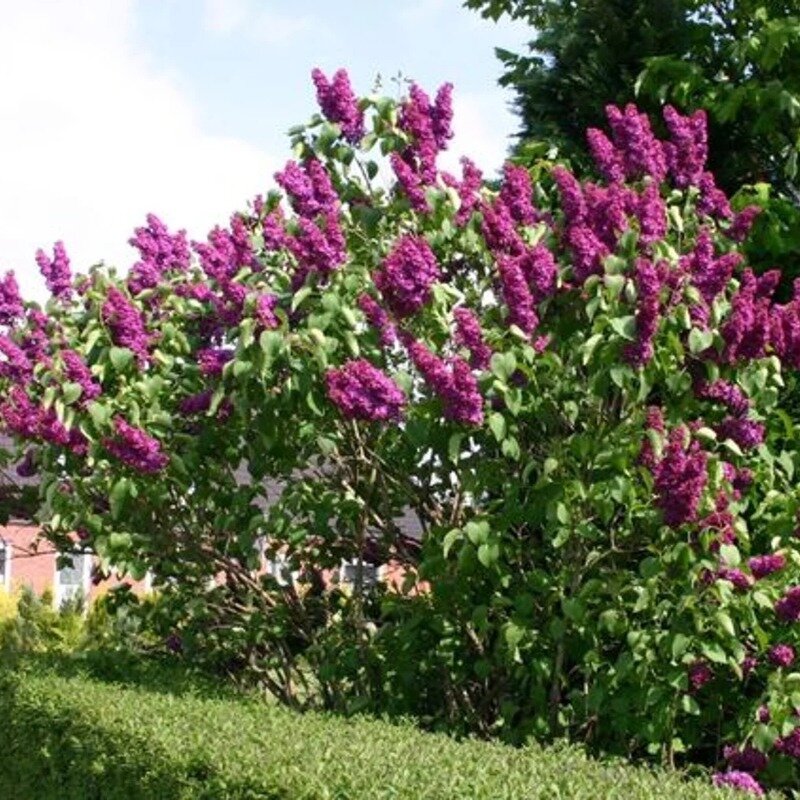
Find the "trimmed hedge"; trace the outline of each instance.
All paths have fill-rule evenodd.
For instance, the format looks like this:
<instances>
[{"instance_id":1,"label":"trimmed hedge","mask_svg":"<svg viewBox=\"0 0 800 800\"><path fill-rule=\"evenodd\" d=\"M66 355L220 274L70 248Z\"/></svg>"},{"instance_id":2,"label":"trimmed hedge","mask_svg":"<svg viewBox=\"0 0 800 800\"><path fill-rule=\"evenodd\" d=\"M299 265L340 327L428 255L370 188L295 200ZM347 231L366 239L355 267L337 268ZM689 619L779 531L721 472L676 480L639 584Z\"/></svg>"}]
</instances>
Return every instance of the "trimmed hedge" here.
<instances>
[{"instance_id":1,"label":"trimmed hedge","mask_svg":"<svg viewBox=\"0 0 800 800\"><path fill-rule=\"evenodd\" d=\"M682 780L678 774L653 772L616 763L594 762L573 748L514 748L475 741L457 742L445 736L422 733L412 727L365 719L345 719L317 714L302 715L250 699L210 699L190 694L177 695L104 683L85 676L34 673L8 676L0 682L0 797L10 800L253 800L260 798L351 800L449 800L477 800L615 798L622 800L681 798L701 800L736 796L713 789L706 781Z\"/></svg>"}]
</instances>

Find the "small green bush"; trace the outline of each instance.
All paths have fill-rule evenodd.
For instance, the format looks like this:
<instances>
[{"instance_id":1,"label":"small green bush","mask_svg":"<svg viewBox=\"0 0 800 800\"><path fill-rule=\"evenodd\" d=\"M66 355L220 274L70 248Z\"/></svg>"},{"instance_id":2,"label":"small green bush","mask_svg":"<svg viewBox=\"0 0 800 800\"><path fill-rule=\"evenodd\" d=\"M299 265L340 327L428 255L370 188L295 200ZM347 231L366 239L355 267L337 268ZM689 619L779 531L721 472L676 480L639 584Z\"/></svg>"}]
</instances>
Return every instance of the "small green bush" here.
<instances>
[{"instance_id":1,"label":"small green bush","mask_svg":"<svg viewBox=\"0 0 800 800\"><path fill-rule=\"evenodd\" d=\"M315 713L301 714L250 699L209 699L201 689L180 695L105 683L83 675L68 676L47 670L7 673L0 685L0 796L9 800L200 800L303 798L417 800L543 798L687 798L723 798L727 795L698 780L685 780L677 773L656 773L622 764L593 762L575 748L516 748L475 741L457 742L443 735L422 733L409 726L356 718L348 720Z\"/></svg>"}]
</instances>

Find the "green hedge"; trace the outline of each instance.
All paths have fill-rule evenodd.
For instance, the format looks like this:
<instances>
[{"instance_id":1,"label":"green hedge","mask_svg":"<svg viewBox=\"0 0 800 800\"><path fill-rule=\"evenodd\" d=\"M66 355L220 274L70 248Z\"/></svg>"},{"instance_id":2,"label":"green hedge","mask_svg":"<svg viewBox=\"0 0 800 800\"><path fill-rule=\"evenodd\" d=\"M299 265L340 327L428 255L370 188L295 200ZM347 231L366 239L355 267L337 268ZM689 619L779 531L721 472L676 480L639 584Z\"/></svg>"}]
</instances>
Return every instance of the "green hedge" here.
<instances>
[{"instance_id":1,"label":"green hedge","mask_svg":"<svg viewBox=\"0 0 800 800\"><path fill-rule=\"evenodd\" d=\"M375 720L338 718L315 714L301 715L249 699L216 699L106 683L87 677L35 672L0 679L0 797L6 800L203 800L290 798L446 800L453 797L467 800L607 798L630 800L649 798L723 798L727 793L716 791L705 781L685 781L676 774L656 773L623 765L593 762L574 749L513 748L474 741L462 742Z\"/></svg>"}]
</instances>

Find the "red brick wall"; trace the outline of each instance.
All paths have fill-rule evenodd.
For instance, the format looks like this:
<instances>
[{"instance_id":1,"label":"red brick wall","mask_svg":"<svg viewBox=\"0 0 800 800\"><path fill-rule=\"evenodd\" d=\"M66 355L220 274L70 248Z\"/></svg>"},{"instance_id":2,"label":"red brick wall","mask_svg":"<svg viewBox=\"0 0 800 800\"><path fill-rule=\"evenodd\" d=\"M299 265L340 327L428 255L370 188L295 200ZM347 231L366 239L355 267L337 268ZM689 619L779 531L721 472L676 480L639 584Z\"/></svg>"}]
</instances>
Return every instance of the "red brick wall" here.
<instances>
[{"instance_id":1,"label":"red brick wall","mask_svg":"<svg viewBox=\"0 0 800 800\"><path fill-rule=\"evenodd\" d=\"M57 555L51 544L39 538L39 527L34 524L21 522L12 522L5 526L0 526L0 538L5 542L11 553L10 580L12 590L28 585L40 596L46 589L55 590L55 584ZM121 582L113 576L97 585L90 581L88 596L89 600L95 599ZM145 589L144 582L135 582L129 579L125 582L130 583L137 592L144 593Z\"/></svg>"}]
</instances>

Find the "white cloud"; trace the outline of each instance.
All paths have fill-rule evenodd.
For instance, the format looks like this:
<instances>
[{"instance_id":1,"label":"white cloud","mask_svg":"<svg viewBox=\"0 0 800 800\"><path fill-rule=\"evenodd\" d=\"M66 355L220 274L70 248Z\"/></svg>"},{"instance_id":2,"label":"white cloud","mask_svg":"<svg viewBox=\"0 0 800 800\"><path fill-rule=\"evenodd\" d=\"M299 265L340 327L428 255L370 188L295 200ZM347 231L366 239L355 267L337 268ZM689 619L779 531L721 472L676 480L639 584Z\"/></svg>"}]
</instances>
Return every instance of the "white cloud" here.
<instances>
[{"instance_id":1,"label":"white cloud","mask_svg":"<svg viewBox=\"0 0 800 800\"><path fill-rule=\"evenodd\" d=\"M126 243L134 227L141 224L148 210L158 214L171 228L186 227L193 238L202 238L213 224L226 221L231 211L268 186L278 162L243 140L205 134L191 104L171 78L159 73L133 43L133 3L129 0L31 0L25 3L0 0L0 74L7 76L0 87L0 273L13 267L26 294L42 292L33 258L36 248L63 238L74 265L81 269L101 259L127 268L136 254Z\"/></svg>"},{"instance_id":2,"label":"white cloud","mask_svg":"<svg viewBox=\"0 0 800 800\"><path fill-rule=\"evenodd\" d=\"M232 32L241 26L246 20L249 8L248 0L204 0L203 22L206 29L217 33L227 34Z\"/></svg>"},{"instance_id":3,"label":"white cloud","mask_svg":"<svg viewBox=\"0 0 800 800\"><path fill-rule=\"evenodd\" d=\"M497 90L490 92L460 92L456 89L453 95L453 123L454 137L447 150L439 159L440 166L460 176L459 158L466 155L481 168L487 178L499 170L506 158L511 141L502 131L514 131L517 123L508 107L509 93Z\"/></svg>"},{"instance_id":4,"label":"white cloud","mask_svg":"<svg viewBox=\"0 0 800 800\"><path fill-rule=\"evenodd\" d=\"M234 34L243 35L252 40L271 45L281 45L294 41L300 36L320 29L318 22L312 15L306 14L295 15L283 13L274 9L263 8L259 3L252 0L205 0L203 18L205 28L214 33L226 35Z\"/></svg>"}]
</instances>

